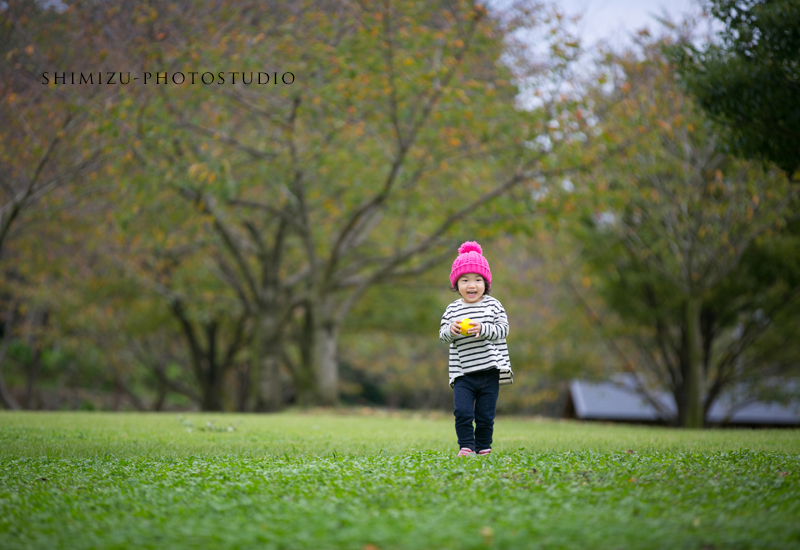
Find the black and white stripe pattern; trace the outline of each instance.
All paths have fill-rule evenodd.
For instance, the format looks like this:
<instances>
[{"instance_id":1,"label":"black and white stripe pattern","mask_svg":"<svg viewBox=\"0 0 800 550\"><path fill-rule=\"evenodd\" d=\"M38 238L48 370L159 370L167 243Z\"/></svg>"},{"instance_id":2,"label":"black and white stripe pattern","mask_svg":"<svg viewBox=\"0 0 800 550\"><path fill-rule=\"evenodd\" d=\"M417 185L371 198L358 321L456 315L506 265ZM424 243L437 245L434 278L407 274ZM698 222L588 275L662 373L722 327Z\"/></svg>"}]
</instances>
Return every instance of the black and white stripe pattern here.
<instances>
[{"instance_id":1,"label":"black and white stripe pattern","mask_svg":"<svg viewBox=\"0 0 800 550\"><path fill-rule=\"evenodd\" d=\"M449 370L450 386L452 387L456 378L464 374L492 368L500 369L500 385L513 384L513 378L506 341L509 329L506 313L501 303L493 297L485 295L478 303L468 304L459 299L448 305L441 320L439 337L442 342L450 344L449 359ZM477 338L473 335L467 336L453 336L448 329L452 323L466 318L481 324L481 331Z\"/></svg>"}]
</instances>

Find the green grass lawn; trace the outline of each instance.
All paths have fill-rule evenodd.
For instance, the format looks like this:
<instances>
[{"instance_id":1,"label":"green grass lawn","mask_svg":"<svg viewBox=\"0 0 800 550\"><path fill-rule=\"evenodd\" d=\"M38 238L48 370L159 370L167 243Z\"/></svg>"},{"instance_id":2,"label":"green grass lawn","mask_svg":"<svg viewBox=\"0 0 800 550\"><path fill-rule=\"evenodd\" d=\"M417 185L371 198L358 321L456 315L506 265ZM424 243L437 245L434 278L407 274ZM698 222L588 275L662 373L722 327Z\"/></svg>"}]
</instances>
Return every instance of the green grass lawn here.
<instances>
[{"instance_id":1,"label":"green grass lawn","mask_svg":"<svg viewBox=\"0 0 800 550\"><path fill-rule=\"evenodd\" d=\"M267 415L60 413L0 413L0 548L151 548L420 549L495 548L663 549L800 548L800 430L727 430L693 431L510 418L497 419L493 456L458 459L452 418L445 415L360 414L355 410Z\"/></svg>"}]
</instances>

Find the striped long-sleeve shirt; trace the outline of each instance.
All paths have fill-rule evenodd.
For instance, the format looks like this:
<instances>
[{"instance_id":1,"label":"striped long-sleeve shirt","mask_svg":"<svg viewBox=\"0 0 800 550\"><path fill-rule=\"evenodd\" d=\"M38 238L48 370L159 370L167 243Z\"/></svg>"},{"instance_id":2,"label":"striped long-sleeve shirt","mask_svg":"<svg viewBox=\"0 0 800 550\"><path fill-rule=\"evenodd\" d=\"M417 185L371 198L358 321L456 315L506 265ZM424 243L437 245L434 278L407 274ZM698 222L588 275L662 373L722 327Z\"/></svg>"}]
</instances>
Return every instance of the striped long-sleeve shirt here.
<instances>
[{"instance_id":1,"label":"striped long-sleeve shirt","mask_svg":"<svg viewBox=\"0 0 800 550\"><path fill-rule=\"evenodd\" d=\"M500 369L500 385L513 383L513 378L506 341L509 329L506 313L501 303L491 296L485 295L478 303L468 304L459 299L448 305L441 320L439 337L442 342L449 343L449 378L451 388L456 378L464 374L494 368ZM466 318L481 323L481 329L477 339L474 335L464 336L451 334L449 328L452 323Z\"/></svg>"}]
</instances>

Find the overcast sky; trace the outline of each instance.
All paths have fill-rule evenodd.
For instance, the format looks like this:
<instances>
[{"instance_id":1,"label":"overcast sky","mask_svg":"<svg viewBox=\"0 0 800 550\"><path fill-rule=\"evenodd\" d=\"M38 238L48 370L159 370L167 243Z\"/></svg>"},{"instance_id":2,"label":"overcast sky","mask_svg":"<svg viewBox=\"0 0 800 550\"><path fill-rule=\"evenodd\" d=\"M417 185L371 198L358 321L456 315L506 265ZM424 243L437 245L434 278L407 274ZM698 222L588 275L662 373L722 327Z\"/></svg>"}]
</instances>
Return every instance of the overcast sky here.
<instances>
[{"instance_id":1,"label":"overcast sky","mask_svg":"<svg viewBox=\"0 0 800 550\"><path fill-rule=\"evenodd\" d=\"M583 17L579 25L580 35L586 47L600 39L608 39L613 43L617 43L636 31L646 26L654 30L660 25L655 18L667 14L677 21L682 19L686 13L700 13L696 0L556 0L568 14L582 13Z\"/></svg>"},{"instance_id":2,"label":"overcast sky","mask_svg":"<svg viewBox=\"0 0 800 550\"><path fill-rule=\"evenodd\" d=\"M656 36L661 25L657 19L663 17L678 23L690 16L699 16L701 12L699 0L544 0L545 2L554 1L569 16L581 14L582 18L574 29L581 41L585 56L577 64L591 63L594 50L593 45L600 40L606 41L613 49L617 50L630 43L630 39L638 30L648 27ZM520 108L532 108L538 106L543 100L532 92L549 85L542 81L532 81L529 90L522 89L518 97ZM533 41L531 53L548 55L540 51L541 45Z\"/></svg>"}]
</instances>

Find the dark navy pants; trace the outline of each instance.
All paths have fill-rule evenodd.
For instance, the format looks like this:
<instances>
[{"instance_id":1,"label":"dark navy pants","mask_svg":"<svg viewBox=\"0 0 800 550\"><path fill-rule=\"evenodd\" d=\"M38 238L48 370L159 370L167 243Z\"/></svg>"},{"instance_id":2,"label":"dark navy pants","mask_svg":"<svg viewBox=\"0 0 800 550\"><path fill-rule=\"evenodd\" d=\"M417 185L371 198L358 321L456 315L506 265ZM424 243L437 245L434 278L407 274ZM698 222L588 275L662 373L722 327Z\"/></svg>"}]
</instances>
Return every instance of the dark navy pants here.
<instances>
[{"instance_id":1,"label":"dark navy pants","mask_svg":"<svg viewBox=\"0 0 800 550\"><path fill-rule=\"evenodd\" d=\"M462 375L454 380L454 404L455 426L459 447L475 450L491 449L494 419L496 414L496 406L499 390L499 369L492 368L483 371ZM476 424L473 431L473 419Z\"/></svg>"}]
</instances>

